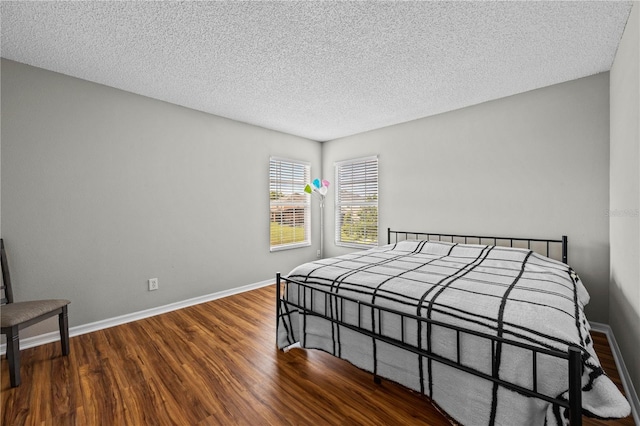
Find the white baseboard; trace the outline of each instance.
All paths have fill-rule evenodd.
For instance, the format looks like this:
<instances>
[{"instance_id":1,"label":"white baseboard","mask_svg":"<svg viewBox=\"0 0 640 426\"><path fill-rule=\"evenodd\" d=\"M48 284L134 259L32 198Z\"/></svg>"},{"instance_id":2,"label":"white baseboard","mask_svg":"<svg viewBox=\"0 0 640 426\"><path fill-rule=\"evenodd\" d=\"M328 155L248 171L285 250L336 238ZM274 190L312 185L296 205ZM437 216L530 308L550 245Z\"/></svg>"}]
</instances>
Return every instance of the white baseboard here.
<instances>
[{"instance_id":1,"label":"white baseboard","mask_svg":"<svg viewBox=\"0 0 640 426\"><path fill-rule=\"evenodd\" d=\"M631 407L632 415L637 426L640 425L640 401L633 385L618 345L612 330L610 326L606 324L590 321L591 329L594 331L604 333L607 337L623 386Z\"/></svg>"},{"instance_id":2,"label":"white baseboard","mask_svg":"<svg viewBox=\"0 0 640 426\"><path fill-rule=\"evenodd\" d=\"M69 333L70 337L76 336L112 327L180 309L252 290L267 286L275 283L275 278L264 281L189 299L116 317L111 318L69 328ZM25 349L61 340L59 331L55 331L19 340L20 341L20 348ZM6 352L6 343L0 346L0 353L4 355Z\"/></svg>"}]
</instances>

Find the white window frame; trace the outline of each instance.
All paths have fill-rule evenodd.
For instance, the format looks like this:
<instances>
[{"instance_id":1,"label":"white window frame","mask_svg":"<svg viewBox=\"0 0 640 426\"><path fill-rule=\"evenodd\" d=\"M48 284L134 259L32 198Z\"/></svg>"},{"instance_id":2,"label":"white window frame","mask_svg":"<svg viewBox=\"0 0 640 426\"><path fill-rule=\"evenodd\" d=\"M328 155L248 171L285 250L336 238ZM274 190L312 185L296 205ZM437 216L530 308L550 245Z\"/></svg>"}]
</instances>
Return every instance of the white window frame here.
<instances>
[{"instance_id":1,"label":"white window frame","mask_svg":"<svg viewBox=\"0 0 640 426\"><path fill-rule=\"evenodd\" d=\"M270 207L269 218L269 240L270 252L311 246L311 222L310 218L311 204L310 194L304 192L305 185L310 181L310 163L302 161L272 156L269 163L269 203ZM292 219L296 224L299 219L303 220L304 232L304 240L291 243L281 243L273 245L271 238L271 228L274 217L281 226L283 221ZM292 206L303 209L303 217L296 216L294 211L294 217L286 216L282 213L284 208ZM284 201L271 198L272 191L280 192L292 198Z\"/></svg>"},{"instance_id":2,"label":"white window frame","mask_svg":"<svg viewBox=\"0 0 640 426\"><path fill-rule=\"evenodd\" d=\"M360 158L342 161L335 163L335 240L336 246L341 246L357 248L364 248L378 245L379 231L379 191L378 156L369 156ZM360 208L365 207L376 207L376 237L375 241L364 242L342 241L342 207ZM353 183L360 184L360 189L367 198L375 195L375 200L352 200L347 199L341 195L344 188L347 187L353 188ZM351 179L345 180L345 172L352 174ZM360 182L355 181L356 178L360 178Z\"/></svg>"}]
</instances>

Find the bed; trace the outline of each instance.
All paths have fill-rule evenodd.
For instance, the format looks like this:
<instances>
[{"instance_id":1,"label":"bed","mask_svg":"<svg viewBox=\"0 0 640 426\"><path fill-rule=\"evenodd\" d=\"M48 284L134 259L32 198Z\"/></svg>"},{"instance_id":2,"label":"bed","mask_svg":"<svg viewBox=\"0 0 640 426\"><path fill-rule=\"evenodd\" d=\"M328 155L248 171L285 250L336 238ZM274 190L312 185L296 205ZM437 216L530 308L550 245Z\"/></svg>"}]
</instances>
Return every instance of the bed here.
<instances>
[{"instance_id":1,"label":"bed","mask_svg":"<svg viewBox=\"0 0 640 426\"><path fill-rule=\"evenodd\" d=\"M510 238L397 231L387 229L388 245L300 265L286 276L276 275L277 347L285 349L295 346L326 351L372 373L376 382L383 378L397 382L428 397L456 424L523 425L581 424L582 414L604 419L624 417L631 411L628 403L604 372L594 351L583 309L590 298L576 272L567 265L567 238L553 239Z\"/></svg>"}]
</instances>

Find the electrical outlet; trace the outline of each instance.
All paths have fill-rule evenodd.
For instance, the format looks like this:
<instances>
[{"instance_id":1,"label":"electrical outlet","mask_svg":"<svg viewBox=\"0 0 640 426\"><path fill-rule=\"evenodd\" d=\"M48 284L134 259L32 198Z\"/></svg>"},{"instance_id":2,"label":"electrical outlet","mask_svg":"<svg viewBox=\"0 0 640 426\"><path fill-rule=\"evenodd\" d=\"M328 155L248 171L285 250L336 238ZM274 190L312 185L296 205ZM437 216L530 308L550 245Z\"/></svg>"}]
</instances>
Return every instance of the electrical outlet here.
<instances>
[{"instance_id":1,"label":"electrical outlet","mask_svg":"<svg viewBox=\"0 0 640 426\"><path fill-rule=\"evenodd\" d=\"M321 256L321 252L318 248L317 253L317 258L320 258Z\"/></svg>"},{"instance_id":2,"label":"electrical outlet","mask_svg":"<svg viewBox=\"0 0 640 426\"><path fill-rule=\"evenodd\" d=\"M148 280L148 290L151 291L158 290L158 278L152 278Z\"/></svg>"}]
</instances>

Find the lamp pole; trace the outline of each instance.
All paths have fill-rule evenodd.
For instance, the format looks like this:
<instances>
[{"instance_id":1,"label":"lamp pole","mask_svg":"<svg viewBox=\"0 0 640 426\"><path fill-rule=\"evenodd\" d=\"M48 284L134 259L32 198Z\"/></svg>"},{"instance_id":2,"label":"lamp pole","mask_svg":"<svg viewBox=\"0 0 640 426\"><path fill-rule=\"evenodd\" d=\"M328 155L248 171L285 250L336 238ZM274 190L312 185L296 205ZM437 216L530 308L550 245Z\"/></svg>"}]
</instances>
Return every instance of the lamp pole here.
<instances>
[{"instance_id":1,"label":"lamp pole","mask_svg":"<svg viewBox=\"0 0 640 426\"><path fill-rule=\"evenodd\" d=\"M324 204L325 198L326 197L322 196L320 202L320 258L324 258L324 242L323 244L324 238Z\"/></svg>"}]
</instances>

